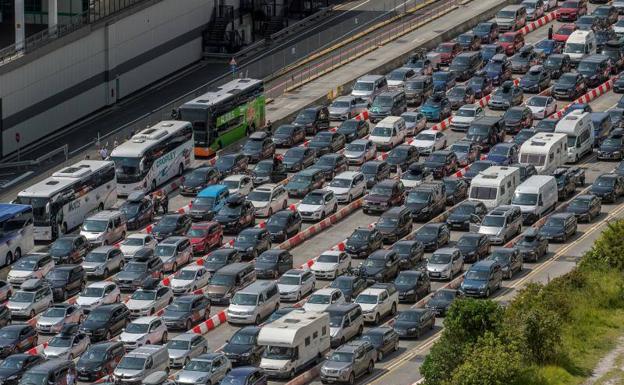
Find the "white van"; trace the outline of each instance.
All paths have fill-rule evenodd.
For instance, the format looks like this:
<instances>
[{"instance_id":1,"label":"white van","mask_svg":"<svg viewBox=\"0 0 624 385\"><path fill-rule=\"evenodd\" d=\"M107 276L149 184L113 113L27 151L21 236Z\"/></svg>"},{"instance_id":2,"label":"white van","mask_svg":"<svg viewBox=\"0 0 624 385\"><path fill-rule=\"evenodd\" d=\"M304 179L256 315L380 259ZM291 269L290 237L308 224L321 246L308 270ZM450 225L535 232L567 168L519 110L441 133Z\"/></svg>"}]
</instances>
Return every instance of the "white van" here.
<instances>
[{"instance_id":1,"label":"white van","mask_svg":"<svg viewBox=\"0 0 624 385\"><path fill-rule=\"evenodd\" d=\"M516 167L502 166L491 166L486 169L473 178L470 185L469 198L470 200L483 202L488 209L494 208L500 205L509 205L513 196L516 187L520 184L520 169Z\"/></svg>"},{"instance_id":2,"label":"white van","mask_svg":"<svg viewBox=\"0 0 624 385\"><path fill-rule=\"evenodd\" d=\"M227 310L227 319L230 324L260 324L260 321L279 308L280 302L280 294L276 281L262 281L255 282L243 289L236 292L230 301L230 304Z\"/></svg>"},{"instance_id":3,"label":"white van","mask_svg":"<svg viewBox=\"0 0 624 385\"><path fill-rule=\"evenodd\" d=\"M405 121L402 117L392 116L388 116L379 122L373 129L369 137L369 138L376 146L378 150L385 151L390 150L396 146L403 143L406 135L406 126Z\"/></svg>"},{"instance_id":4,"label":"white van","mask_svg":"<svg viewBox=\"0 0 624 385\"><path fill-rule=\"evenodd\" d=\"M594 32L591 30L576 30L570 34L565 44L564 53L569 56L573 65L576 66L583 58L596 53L596 40Z\"/></svg>"},{"instance_id":5,"label":"white van","mask_svg":"<svg viewBox=\"0 0 624 385\"><path fill-rule=\"evenodd\" d=\"M586 153L591 153L594 141L594 131L590 113L579 110L574 110L558 122L555 128L555 133L567 134L567 162L571 163L575 163L583 157Z\"/></svg>"},{"instance_id":6,"label":"white van","mask_svg":"<svg viewBox=\"0 0 624 385\"><path fill-rule=\"evenodd\" d=\"M538 133L522 144L519 153L519 164L533 164L539 174L550 175L557 168L565 164L568 159L567 142L567 134L557 133Z\"/></svg>"},{"instance_id":7,"label":"white van","mask_svg":"<svg viewBox=\"0 0 624 385\"><path fill-rule=\"evenodd\" d=\"M513 198L511 204L521 208L524 224L528 225L533 223L555 208L558 198L558 191L556 179L552 176L546 175L533 175L526 180L515 189L515 193Z\"/></svg>"},{"instance_id":8,"label":"white van","mask_svg":"<svg viewBox=\"0 0 624 385\"><path fill-rule=\"evenodd\" d=\"M258 336L258 344L265 347L259 366L270 377L286 378L290 379L294 378L296 373L314 363L320 362L323 356L330 350L329 317L328 313L306 312L294 311L262 327Z\"/></svg>"}]
</instances>

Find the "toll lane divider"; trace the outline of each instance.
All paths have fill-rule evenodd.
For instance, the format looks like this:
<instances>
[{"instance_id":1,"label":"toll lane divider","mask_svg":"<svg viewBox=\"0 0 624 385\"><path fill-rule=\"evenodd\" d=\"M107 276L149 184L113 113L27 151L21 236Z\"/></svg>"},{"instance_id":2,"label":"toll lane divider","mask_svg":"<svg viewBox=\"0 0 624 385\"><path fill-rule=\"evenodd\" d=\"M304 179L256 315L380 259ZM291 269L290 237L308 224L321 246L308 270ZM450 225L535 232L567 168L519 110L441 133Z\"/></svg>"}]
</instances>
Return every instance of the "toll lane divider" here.
<instances>
[{"instance_id":1,"label":"toll lane divider","mask_svg":"<svg viewBox=\"0 0 624 385\"><path fill-rule=\"evenodd\" d=\"M535 21L531 22L521 29L520 32L525 35L551 22L555 20L556 20L557 11L553 11Z\"/></svg>"},{"instance_id":2,"label":"toll lane divider","mask_svg":"<svg viewBox=\"0 0 624 385\"><path fill-rule=\"evenodd\" d=\"M608 92L612 89L616 77L614 76L605 82L601 84L597 87L589 91L585 94L566 105L558 111L553 114L558 120L563 117L566 111L572 104L577 103L588 103Z\"/></svg>"},{"instance_id":3,"label":"toll lane divider","mask_svg":"<svg viewBox=\"0 0 624 385\"><path fill-rule=\"evenodd\" d=\"M219 312L212 316L207 320L202 322L194 327L189 331L187 333L191 332L197 334L205 334L219 326L227 321L227 315L226 310L220 310Z\"/></svg>"}]
</instances>

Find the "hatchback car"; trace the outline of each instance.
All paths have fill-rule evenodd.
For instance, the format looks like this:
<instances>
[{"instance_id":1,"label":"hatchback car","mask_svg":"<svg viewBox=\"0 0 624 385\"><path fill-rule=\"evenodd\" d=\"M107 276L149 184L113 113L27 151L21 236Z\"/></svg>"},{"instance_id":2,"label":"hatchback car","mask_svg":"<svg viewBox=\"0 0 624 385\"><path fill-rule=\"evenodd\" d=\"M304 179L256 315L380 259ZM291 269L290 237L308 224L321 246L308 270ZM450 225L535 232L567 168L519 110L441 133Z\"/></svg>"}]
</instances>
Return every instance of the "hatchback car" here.
<instances>
[{"instance_id":1,"label":"hatchback car","mask_svg":"<svg viewBox=\"0 0 624 385\"><path fill-rule=\"evenodd\" d=\"M230 154L220 155L217 159L215 163L215 168L220 172L223 177L234 174L244 173L247 169L249 162L249 158L241 153L236 154Z\"/></svg>"},{"instance_id":2,"label":"hatchback car","mask_svg":"<svg viewBox=\"0 0 624 385\"><path fill-rule=\"evenodd\" d=\"M450 239L450 231L447 225L443 223L426 223L415 233L415 239L419 241L424 245L425 251L433 251L447 244Z\"/></svg>"},{"instance_id":3,"label":"hatchback car","mask_svg":"<svg viewBox=\"0 0 624 385\"><path fill-rule=\"evenodd\" d=\"M65 263L69 264L76 263L80 263L91 248L89 243L84 235L66 235L60 237L51 244L49 251L49 255L54 259L56 264L61 264Z\"/></svg>"},{"instance_id":4,"label":"hatchback car","mask_svg":"<svg viewBox=\"0 0 624 385\"><path fill-rule=\"evenodd\" d=\"M566 242L571 237L575 235L577 230L577 219L573 213L566 212L562 213L556 213L550 216L538 232L550 241L557 241Z\"/></svg>"},{"instance_id":5,"label":"hatchback car","mask_svg":"<svg viewBox=\"0 0 624 385\"><path fill-rule=\"evenodd\" d=\"M313 190L305 196L297 208L303 221L316 221L321 220L334 213L337 211L338 205L335 195L332 190Z\"/></svg>"},{"instance_id":6,"label":"hatchback car","mask_svg":"<svg viewBox=\"0 0 624 385\"><path fill-rule=\"evenodd\" d=\"M505 166L510 165L517 162L519 154L519 149L518 145L512 142L507 142L503 143L499 143L492 147L487 156L486 160L492 161L496 164Z\"/></svg>"},{"instance_id":7,"label":"hatchback car","mask_svg":"<svg viewBox=\"0 0 624 385\"><path fill-rule=\"evenodd\" d=\"M259 279L278 278L283 273L293 268L293 256L287 250L271 249L264 252L257 257L255 261L254 267L256 274Z\"/></svg>"},{"instance_id":8,"label":"hatchback car","mask_svg":"<svg viewBox=\"0 0 624 385\"><path fill-rule=\"evenodd\" d=\"M376 184L364 198L363 209L364 213L377 213L386 211L391 207L400 205L405 202L405 189L401 181L395 180L387 179Z\"/></svg>"},{"instance_id":9,"label":"hatchback car","mask_svg":"<svg viewBox=\"0 0 624 385\"><path fill-rule=\"evenodd\" d=\"M577 218L578 222L584 221L589 222L600 215L601 211L601 204L600 200L597 196L589 194L581 195L576 197L568 204L567 211L573 213Z\"/></svg>"},{"instance_id":10,"label":"hatchback car","mask_svg":"<svg viewBox=\"0 0 624 385\"><path fill-rule=\"evenodd\" d=\"M493 93L488 105L491 109L500 110L505 110L511 107L520 105L523 101L523 93L522 89L518 86L514 85L511 81L507 81L502 84L502 86L496 89Z\"/></svg>"},{"instance_id":11,"label":"hatchback car","mask_svg":"<svg viewBox=\"0 0 624 385\"><path fill-rule=\"evenodd\" d=\"M101 305L111 304L120 302L121 298L121 293L119 288L115 283L106 281L93 282L82 291L76 301L77 304L87 313Z\"/></svg>"},{"instance_id":12,"label":"hatchback car","mask_svg":"<svg viewBox=\"0 0 624 385\"><path fill-rule=\"evenodd\" d=\"M222 353L205 353L195 357L185 364L183 368L179 373L175 375L175 383L178 385L184 385L188 384L199 385L215 384L222 380L232 369L230 360ZM205 345L202 349L206 349ZM256 384L255 380L252 384Z\"/></svg>"},{"instance_id":13,"label":"hatchback car","mask_svg":"<svg viewBox=\"0 0 624 385\"><path fill-rule=\"evenodd\" d=\"M522 255L518 249L514 247L507 248L503 247L498 247L493 249L488 259L497 261L500 265L503 273L503 277L508 279L512 279L513 275L522 271L523 267L523 260Z\"/></svg>"},{"instance_id":14,"label":"hatchback car","mask_svg":"<svg viewBox=\"0 0 624 385\"><path fill-rule=\"evenodd\" d=\"M167 349L169 356L170 367L184 367L191 362L192 359L207 353L208 349L208 342L204 336L191 333L184 333L172 338L167 344ZM225 362L228 359L221 353L216 354L221 356ZM195 377L196 380L202 377Z\"/></svg>"},{"instance_id":15,"label":"hatchback car","mask_svg":"<svg viewBox=\"0 0 624 385\"><path fill-rule=\"evenodd\" d=\"M280 298L281 301L291 301L298 302L306 295L314 291L316 283L315 275L309 270L297 269L292 269L285 272L281 276L277 281Z\"/></svg>"},{"instance_id":16,"label":"hatchback car","mask_svg":"<svg viewBox=\"0 0 624 385\"><path fill-rule=\"evenodd\" d=\"M273 133L272 139L276 146L281 147L291 147L297 144L305 141L306 136L306 132L304 127L289 124L280 125Z\"/></svg>"},{"instance_id":17,"label":"hatchback car","mask_svg":"<svg viewBox=\"0 0 624 385\"><path fill-rule=\"evenodd\" d=\"M113 246L101 246L88 253L82 264L87 277L92 278L108 278L113 271L121 271L125 263L125 260L122 247L118 248ZM129 244L134 242L143 244L144 237L134 237L132 238L127 238L126 246ZM154 240L150 235L146 235L151 239ZM126 247L126 251L129 252L129 251Z\"/></svg>"},{"instance_id":18,"label":"hatchback car","mask_svg":"<svg viewBox=\"0 0 624 385\"><path fill-rule=\"evenodd\" d=\"M484 258L490 253L490 241L486 234L468 233L461 236L455 245L460 251L464 258L464 262L470 263L475 262Z\"/></svg>"},{"instance_id":19,"label":"hatchback car","mask_svg":"<svg viewBox=\"0 0 624 385\"><path fill-rule=\"evenodd\" d=\"M340 124L337 130L337 132L344 135L347 143L351 142L358 139L363 138L368 134L370 129L369 124L366 120L360 119L348 119Z\"/></svg>"},{"instance_id":20,"label":"hatchback car","mask_svg":"<svg viewBox=\"0 0 624 385\"><path fill-rule=\"evenodd\" d=\"M154 226L151 233L159 242L170 236L183 236L188 230L191 227L192 221L190 216L186 214L165 214Z\"/></svg>"},{"instance_id":21,"label":"hatchback car","mask_svg":"<svg viewBox=\"0 0 624 385\"><path fill-rule=\"evenodd\" d=\"M7 280L13 287L20 287L21 284L30 279L42 279L54 268L55 264L50 255L41 253L39 254L31 254L24 256L11 266L11 268L7 276Z\"/></svg>"},{"instance_id":22,"label":"hatchback car","mask_svg":"<svg viewBox=\"0 0 624 385\"><path fill-rule=\"evenodd\" d=\"M210 166L205 167L200 167L194 170L185 177L180 186L180 194L184 196L193 196L206 187L213 184L217 184L221 177L219 170Z\"/></svg>"},{"instance_id":23,"label":"hatchback car","mask_svg":"<svg viewBox=\"0 0 624 385\"><path fill-rule=\"evenodd\" d=\"M314 169L318 169L322 171L324 175L326 182L330 180L336 175L348 169L348 162L346 157L342 154L336 154L332 153L330 154L326 154L318 158L314 164L309 168Z\"/></svg>"},{"instance_id":24,"label":"hatchback car","mask_svg":"<svg viewBox=\"0 0 624 385\"><path fill-rule=\"evenodd\" d=\"M425 308L431 310L436 316L440 316L442 317L446 315L446 313L452 304L457 298L461 296L460 291L453 289L440 289L435 291L433 295L429 300L425 306Z\"/></svg>"},{"instance_id":25,"label":"hatchback car","mask_svg":"<svg viewBox=\"0 0 624 385\"><path fill-rule=\"evenodd\" d=\"M240 253L243 258L254 259L263 252L271 248L271 238L269 233L266 229L260 228L248 228L240 232L234 241L233 247Z\"/></svg>"},{"instance_id":26,"label":"hatchback car","mask_svg":"<svg viewBox=\"0 0 624 385\"><path fill-rule=\"evenodd\" d=\"M458 248L451 248L448 247L435 250L427 262L426 269L429 275L433 279L442 279L451 280L454 276L462 271L464 263L464 258L461 252Z\"/></svg>"},{"instance_id":27,"label":"hatchback car","mask_svg":"<svg viewBox=\"0 0 624 385\"><path fill-rule=\"evenodd\" d=\"M39 333L44 334L50 334L60 333L64 326L73 323L81 323L86 317L79 305L62 303L64 304L56 304L49 308L37 319L36 328Z\"/></svg>"},{"instance_id":28,"label":"hatchback car","mask_svg":"<svg viewBox=\"0 0 624 385\"><path fill-rule=\"evenodd\" d=\"M301 231L302 221L301 216L297 210L282 210L269 217L265 223L265 227L270 233L272 242L283 242L295 235Z\"/></svg>"},{"instance_id":29,"label":"hatchback car","mask_svg":"<svg viewBox=\"0 0 624 385\"><path fill-rule=\"evenodd\" d=\"M156 279L147 280L142 287L133 292L125 303L129 310L131 318L137 318L141 316L155 315L173 301L173 291L170 287L164 286L157 286L159 282Z\"/></svg>"},{"instance_id":30,"label":"hatchback car","mask_svg":"<svg viewBox=\"0 0 624 385\"><path fill-rule=\"evenodd\" d=\"M288 196L283 186L272 184L265 184L255 188L247 197L247 198L253 205L255 209L255 215L258 217L270 217L275 212L285 209L288 203Z\"/></svg>"},{"instance_id":31,"label":"hatchback car","mask_svg":"<svg viewBox=\"0 0 624 385\"><path fill-rule=\"evenodd\" d=\"M183 330L187 331L191 330L192 326L200 322L210 318L211 306L210 300L204 294L192 294L175 298L164 310L162 317L168 330Z\"/></svg>"},{"instance_id":32,"label":"hatchback car","mask_svg":"<svg viewBox=\"0 0 624 385\"><path fill-rule=\"evenodd\" d=\"M31 325L17 324L15 325L8 325L0 329L0 357L5 358L11 355L25 352L37 346L38 338L36 330Z\"/></svg>"},{"instance_id":33,"label":"hatchback car","mask_svg":"<svg viewBox=\"0 0 624 385\"><path fill-rule=\"evenodd\" d=\"M548 240L534 228L530 228L524 232L519 240L515 245L524 261L536 262L548 253Z\"/></svg>"},{"instance_id":34,"label":"hatchback car","mask_svg":"<svg viewBox=\"0 0 624 385\"><path fill-rule=\"evenodd\" d=\"M310 141L308 146L316 151L317 157L329 153L333 153L338 151L344 147L346 143L346 139L344 135L337 132L327 131L317 133Z\"/></svg>"},{"instance_id":35,"label":"hatchback car","mask_svg":"<svg viewBox=\"0 0 624 385\"><path fill-rule=\"evenodd\" d=\"M9 300L6 304L11 313L12 318L32 319L38 314L48 309L53 303L53 296L52 291L47 282L41 279L29 279L24 281L20 289L16 290Z\"/></svg>"},{"instance_id":36,"label":"hatchback car","mask_svg":"<svg viewBox=\"0 0 624 385\"><path fill-rule=\"evenodd\" d=\"M414 240L399 240L393 244L392 249L399 257L399 265L400 269L405 270L415 267L417 263L423 260L424 256L424 247L421 242Z\"/></svg>"},{"instance_id":37,"label":"hatchback car","mask_svg":"<svg viewBox=\"0 0 624 385\"><path fill-rule=\"evenodd\" d=\"M380 249L382 246L383 237L377 228L363 227L358 227L347 238L345 245L346 252L354 258L365 258L374 251Z\"/></svg>"},{"instance_id":38,"label":"hatchback car","mask_svg":"<svg viewBox=\"0 0 624 385\"><path fill-rule=\"evenodd\" d=\"M168 340L168 332L164 322L160 317L152 316L148 316L144 317L141 317L128 324L118 339L123 343L126 350L131 350L145 345L156 344L165 344Z\"/></svg>"}]
</instances>

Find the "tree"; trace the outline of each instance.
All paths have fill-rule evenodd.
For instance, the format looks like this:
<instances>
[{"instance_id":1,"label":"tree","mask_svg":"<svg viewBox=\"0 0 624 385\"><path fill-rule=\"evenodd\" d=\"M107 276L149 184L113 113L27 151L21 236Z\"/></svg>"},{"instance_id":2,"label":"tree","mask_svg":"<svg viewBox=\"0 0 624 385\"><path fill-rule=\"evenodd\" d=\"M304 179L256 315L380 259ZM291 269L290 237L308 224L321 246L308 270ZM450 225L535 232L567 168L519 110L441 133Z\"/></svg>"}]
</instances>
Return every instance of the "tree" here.
<instances>
[{"instance_id":1,"label":"tree","mask_svg":"<svg viewBox=\"0 0 624 385\"><path fill-rule=\"evenodd\" d=\"M455 368L463 362L463 353L464 345L453 343L454 341L448 339L448 337L444 332L441 337L432 347L420 368L420 373L425 379L425 385L439 385L443 384L450 379Z\"/></svg>"},{"instance_id":2,"label":"tree","mask_svg":"<svg viewBox=\"0 0 624 385\"><path fill-rule=\"evenodd\" d=\"M461 299L455 301L450 308L444 320L444 333L455 343L463 344L476 342L484 333L489 331L496 333L501 325L504 313L504 309L495 302L490 300Z\"/></svg>"},{"instance_id":3,"label":"tree","mask_svg":"<svg viewBox=\"0 0 624 385\"><path fill-rule=\"evenodd\" d=\"M593 245L589 252L587 252L581 260L581 266L585 266L590 265L597 268L615 268L619 270L624 270L624 221L609 222L607 227Z\"/></svg>"}]
</instances>

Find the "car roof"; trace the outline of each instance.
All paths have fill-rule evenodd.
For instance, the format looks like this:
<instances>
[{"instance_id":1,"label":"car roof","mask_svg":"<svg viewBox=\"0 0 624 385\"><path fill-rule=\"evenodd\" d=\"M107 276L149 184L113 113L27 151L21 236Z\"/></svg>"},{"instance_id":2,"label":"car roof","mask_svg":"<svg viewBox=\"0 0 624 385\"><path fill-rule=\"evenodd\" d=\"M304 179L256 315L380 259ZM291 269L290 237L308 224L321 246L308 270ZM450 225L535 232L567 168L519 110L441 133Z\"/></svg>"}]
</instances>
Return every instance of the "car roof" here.
<instances>
[{"instance_id":1,"label":"car roof","mask_svg":"<svg viewBox=\"0 0 624 385\"><path fill-rule=\"evenodd\" d=\"M325 287L317 290L312 294L330 295L338 291L340 291L340 289L336 288Z\"/></svg>"},{"instance_id":2,"label":"car roof","mask_svg":"<svg viewBox=\"0 0 624 385\"><path fill-rule=\"evenodd\" d=\"M181 302L185 303L187 302L191 302L197 299L205 296L201 294L196 294L198 295L186 295L178 297L176 297L174 301L177 302Z\"/></svg>"},{"instance_id":3,"label":"car roof","mask_svg":"<svg viewBox=\"0 0 624 385\"><path fill-rule=\"evenodd\" d=\"M334 179L352 179L356 176L361 174L361 172L357 171L344 171L334 177Z\"/></svg>"},{"instance_id":4,"label":"car roof","mask_svg":"<svg viewBox=\"0 0 624 385\"><path fill-rule=\"evenodd\" d=\"M198 334L190 333L182 333L172 338L172 340L181 341L190 341L194 339L197 335Z\"/></svg>"},{"instance_id":5,"label":"car roof","mask_svg":"<svg viewBox=\"0 0 624 385\"><path fill-rule=\"evenodd\" d=\"M241 367L236 367L230 370L229 375L232 376L236 375L247 376L251 374L261 370L260 368L252 366L243 366Z\"/></svg>"},{"instance_id":6,"label":"car roof","mask_svg":"<svg viewBox=\"0 0 624 385\"><path fill-rule=\"evenodd\" d=\"M278 187L278 185L276 184L266 183L268 184L264 184L255 188L255 190L260 191L271 191Z\"/></svg>"},{"instance_id":7,"label":"car roof","mask_svg":"<svg viewBox=\"0 0 624 385\"><path fill-rule=\"evenodd\" d=\"M233 174L235 175L230 175L225 178L224 180L237 181L238 181L246 177L248 177L248 175L242 174Z\"/></svg>"},{"instance_id":8,"label":"car roof","mask_svg":"<svg viewBox=\"0 0 624 385\"><path fill-rule=\"evenodd\" d=\"M567 218L571 216L574 216L574 214L569 212L564 212L560 213L553 213L550 218Z\"/></svg>"},{"instance_id":9,"label":"car roof","mask_svg":"<svg viewBox=\"0 0 624 385\"><path fill-rule=\"evenodd\" d=\"M243 229L239 234L239 235L244 233L247 234L259 234L265 232L266 232L266 230L262 228L245 228L247 229Z\"/></svg>"},{"instance_id":10,"label":"car roof","mask_svg":"<svg viewBox=\"0 0 624 385\"><path fill-rule=\"evenodd\" d=\"M75 264L71 264L73 265L63 265L55 266L53 270L62 271L70 271L81 265Z\"/></svg>"},{"instance_id":11,"label":"car roof","mask_svg":"<svg viewBox=\"0 0 624 385\"><path fill-rule=\"evenodd\" d=\"M214 197L218 194L225 190L228 190L227 185L218 184L216 185L211 185L201 190L197 195L199 197Z\"/></svg>"},{"instance_id":12,"label":"car roof","mask_svg":"<svg viewBox=\"0 0 624 385\"><path fill-rule=\"evenodd\" d=\"M166 244L177 244L187 239L186 237L182 236L170 236L159 242L159 245Z\"/></svg>"},{"instance_id":13,"label":"car roof","mask_svg":"<svg viewBox=\"0 0 624 385\"><path fill-rule=\"evenodd\" d=\"M459 249L455 247L445 247L437 249L433 252L434 254L438 253L447 254L456 253L454 252L459 252Z\"/></svg>"},{"instance_id":14,"label":"car roof","mask_svg":"<svg viewBox=\"0 0 624 385\"><path fill-rule=\"evenodd\" d=\"M13 325L8 325L1 328L0 329L1 330L21 330L32 326L28 325L29 324L11 324Z\"/></svg>"},{"instance_id":15,"label":"car roof","mask_svg":"<svg viewBox=\"0 0 624 385\"><path fill-rule=\"evenodd\" d=\"M291 269L282 274L285 275L296 276L300 276L309 270L297 269Z\"/></svg>"},{"instance_id":16,"label":"car roof","mask_svg":"<svg viewBox=\"0 0 624 385\"><path fill-rule=\"evenodd\" d=\"M158 319L160 319L160 317L154 316L142 316L132 321L132 323L139 324L148 324Z\"/></svg>"},{"instance_id":17,"label":"car roof","mask_svg":"<svg viewBox=\"0 0 624 385\"><path fill-rule=\"evenodd\" d=\"M109 286L110 285L114 285L114 283L109 281L97 281L88 285L88 287L99 288L104 288Z\"/></svg>"}]
</instances>

